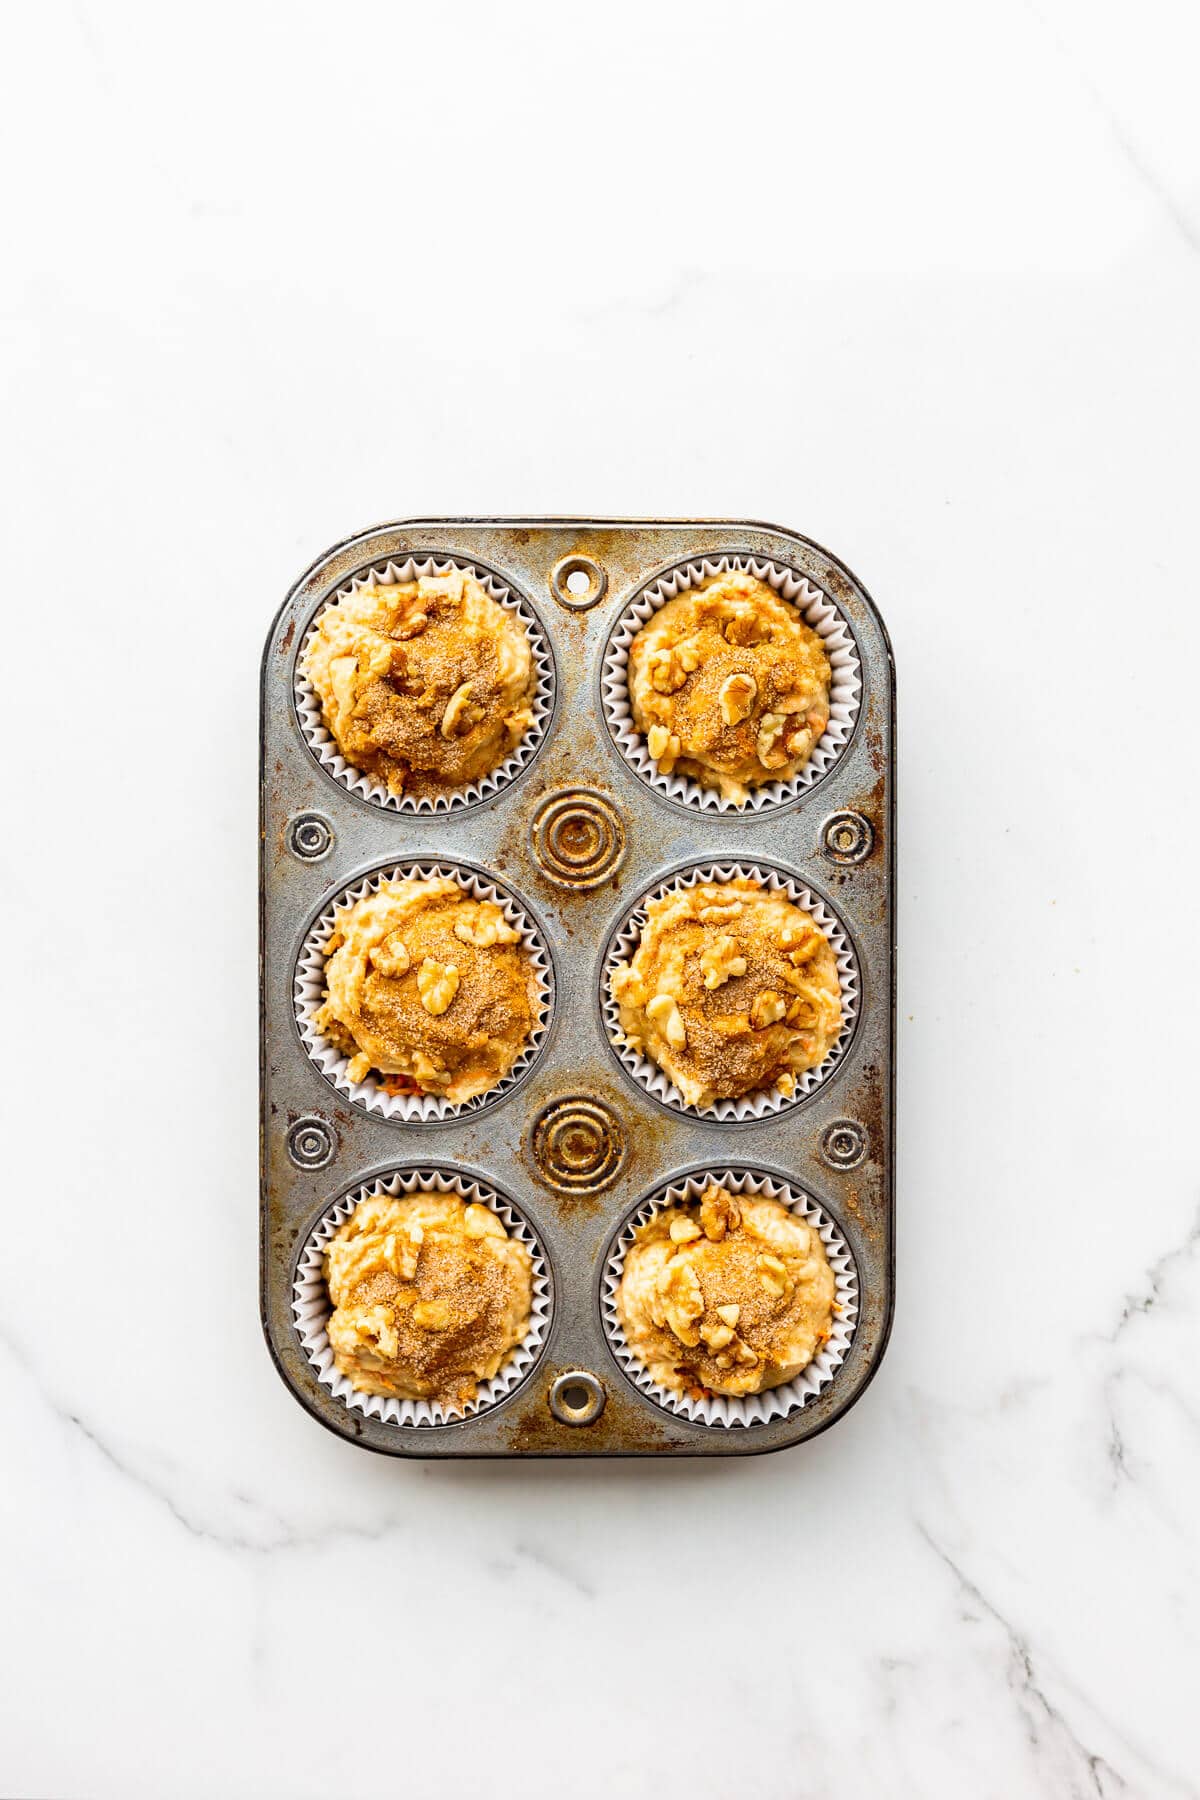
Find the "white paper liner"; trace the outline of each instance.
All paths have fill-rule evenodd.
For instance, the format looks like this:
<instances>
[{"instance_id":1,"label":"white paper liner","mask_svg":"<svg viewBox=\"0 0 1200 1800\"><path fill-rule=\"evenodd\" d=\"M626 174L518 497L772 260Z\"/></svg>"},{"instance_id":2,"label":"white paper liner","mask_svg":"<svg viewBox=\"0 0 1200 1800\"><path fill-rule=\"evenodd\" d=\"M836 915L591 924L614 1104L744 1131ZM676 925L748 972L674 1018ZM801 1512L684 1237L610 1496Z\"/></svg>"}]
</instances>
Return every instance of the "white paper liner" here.
<instances>
[{"instance_id":1,"label":"white paper liner","mask_svg":"<svg viewBox=\"0 0 1200 1800\"><path fill-rule=\"evenodd\" d=\"M636 595L616 622L604 654L601 675L602 704L611 735L628 763L647 785L670 800L712 811L740 815L761 812L790 803L831 769L851 739L862 698L861 663L847 619L827 593L785 565L749 555L729 555L691 560L671 567ZM680 772L662 773L649 753L645 736L634 726L628 681L628 656L634 637L661 605L700 584L737 569L767 583L784 599L793 603L807 624L820 636L831 667L829 722L804 768L791 778L758 784L744 801L734 800Z\"/></svg>"},{"instance_id":2,"label":"white paper liner","mask_svg":"<svg viewBox=\"0 0 1200 1800\"><path fill-rule=\"evenodd\" d=\"M293 998L297 1026L309 1057L335 1089L357 1107L392 1121L410 1124L454 1118L490 1105L509 1091L529 1072L540 1052L550 1024L554 1002L553 964L543 935L513 895L466 865L453 861L403 859L376 871L338 892L324 908L307 933L299 953L293 979ZM357 1083L347 1077L349 1058L319 1032L313 1021L326 996L326 948L340 912L393 880L453 878L469 897L498 905L508 923L519 932L540 984L540 1009L533 1028L511 1071L489 1091L457 1104L439 1095L388 1094L382 1086L384 1077L371 1073Z\"/></svg>"},{"instance_id":3,"label":"white paper liner","mask_svg":"<svg viewBox=\"0 0 1200 1800\"><path fill-rule=\"evenodd\" d=\"M403 1427L425 1427L456 1422L492 1409L519 1385L540 1356L550 1322L553 1298L549 1270L540 1245L526 1218L484 1181L440 1167L401 1170L358 1186L326 1209L302 1248L293 1282L292 1310L297 1333L320 1382L349 1408L382 1422ZM493 1378L480 1384L475 1399L459 1409L426 1400L410 1400L360 1393L337 1369L326 1331L332 1308L323 1268L324 1251L332 1237L361 1201L381 1195L397 1197L418 1192L454 1193L467 1202L484 1205L501 1220L509 1234L522 1240L532 1253L532 1316L527 1334Z\"/></svg>"},{"instance_id":4,"label":"white paper liner","mask_svg":"<svg viewBox=\"0 0 1200 1800\"><path fill-rule=\"evenodd\" d=\"M476 803L497 794L531 763L543 740L554 709L555 671L549 638L530 604L490 571L462 558L427 556L373 565L362 570L336 590L317 611L301 643L295 666L294 697L300 728L308 746L326 771L348 790L383 808L410 814L447 813ZM301 670L304 659L324 609L353 591L368 585L410 582L421 576L444 575L454 568L474 577L496 602L518 618L529 637L535 670L531 723L508 757L487 775L461 789L425 796L393 795L386 785L345 760L325 723L318 694Z\"/></svg>"},{"instance_id":5,"label":"white paper liner","mask_svg":"<svg viewBox=\"0 0 1200 1800\"><path fill-rule=\"evenodd\" d=\"M601 972L601 1004L610 1042L622 1065L644 1090L666 1105L689 1116L724 1123L739 1123L767 1118L799 1103L830 1077L844 1055L854 1033L861 1001L861 977L854 945L840 918L822 898L798 880L772 865L737 863L701 863L676 873L642 895L626 915L608 945ZM771 1088L736 1099L720 1099L705 1107L690 1104L664 1070L623 1041L617 1003L611 994L611 975L616 964L630 961L637 949L650 901L706 883L723 883L739 878L758 880L768 892L782 894L811 916L834 949L841 988L842 1026L823 1063L795 1076L795 1092L788 1097Z\"/></svg>"},{"instance_id":6,"label":"white paper liner","mask_svg":"<svg viewBox=\"0 0 1200 1800\"><path fill-rule=\"evenodd\" d=\"M803 1190L779 1178L741 1166L730 1169L708 1168L692 1172L659 1190L633 1212L612 1245L602 1279L601 1296L603 1323L613 1351L628 1378L660 1407L696 1423L717 1427L754 1426L792 1415L827 1386L848 1353L858 1319L858 1275L851 1249L832 1217ZM831 1337L803 1371L787 1384L755 1395L695 1399L657 1384L629 1347L616 1312L616 1295L626 1256L637 1229L662 1209L698 1200L710 1183L720 1184L734 1194L778 1200L819 1231L836 1282Z\"/></svg>"}]
</instances>

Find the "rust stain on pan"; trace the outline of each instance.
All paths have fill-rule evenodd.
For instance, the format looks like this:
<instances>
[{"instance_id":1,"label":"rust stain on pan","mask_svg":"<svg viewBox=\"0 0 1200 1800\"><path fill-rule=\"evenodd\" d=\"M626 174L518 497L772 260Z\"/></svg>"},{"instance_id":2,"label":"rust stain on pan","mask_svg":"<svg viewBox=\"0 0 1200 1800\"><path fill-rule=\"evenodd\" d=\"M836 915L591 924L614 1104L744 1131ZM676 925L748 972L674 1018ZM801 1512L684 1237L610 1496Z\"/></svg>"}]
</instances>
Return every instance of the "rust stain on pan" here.
<instances>
[{"instance_id":1,"label":"rust stain on pan","mask_svg":"<svg viewBox=\"0 0 1200 1800\"><path fill-rule=\"evenodd\" d=\"M561 1453L565 1448L570 1453L584 1448L584 1444L570 1442L586 1438L586 1453L630 1452L651 1454L678 1450L664 1428L649 1414L636 1407L615 1378L605 1373L601 1380L607 1394L604 1409L592 1425L574 1426L559 1422L550 1411L547 1398L550 1387L558 1375L569 1372L569 1366L546 1364L539 1368L533 1382L505 1420L504 1435L512 1454Z\"/></svg>"}]
</instances>

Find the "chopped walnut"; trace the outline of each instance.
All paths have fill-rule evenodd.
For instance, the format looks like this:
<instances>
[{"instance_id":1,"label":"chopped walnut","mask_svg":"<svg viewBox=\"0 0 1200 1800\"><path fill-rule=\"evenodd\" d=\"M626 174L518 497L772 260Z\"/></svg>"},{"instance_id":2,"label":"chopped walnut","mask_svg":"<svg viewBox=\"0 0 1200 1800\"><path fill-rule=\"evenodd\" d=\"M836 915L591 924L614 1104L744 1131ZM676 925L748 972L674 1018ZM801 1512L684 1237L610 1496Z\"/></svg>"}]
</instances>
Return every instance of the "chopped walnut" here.
<instances>
[{"instance_id":1,"label":"chopped walnut","mask_svg":"<svg viewBox=\"0 0 1200 1800\"><path fill-rule=\"evenodd\" d=\"M689 1347L696 1347L701 1339L696 1327L704 1312L704 1301L698 1275L688 1264L680 1261L674 1261L667 1264L658 1277L657 1290L663 1302L663 1313L666 1324L679 1341Z\"/></svg>"},{"instance_id":2,"label":"chopped walnut","mask_svg":"<svg viewBox=\"0 0 1200 1800\"><path fill-rule=\"evenodd\" d=\"M507 1235L500 1219L486 1207L476 1203L469 1203L466 1208L463 1217L463 1226L465 1234L476 1239L489 1236L503 1238Z\"/></svg>"},{"instance_id":3,"label":"chopped walnut","mask_svg":"<svg viewBox=\"0 0 1200 1800\"><path fill-rule=\"evenodd\" d=\"M393 628L391 635L401 641L407 641L418 635L428 627L429 621L428 615L424 611L418 610L400 621Z\"/></svg>"},{"instance_id":4,"label":"chopped walnut","mask_svg":"<svg viewBox=\"0 0 1200 1800\"><path fill-rule=\"evenodd\" d=\"M764 633L753 610L749 608L742 608L725 624L724 633L727 642L740 646L746 646L758 643L762 640Z\"/></svg>"},{"instance_id":5,"label":"chopped walnut","mask_svg":"<svg viewBox=\"0 0 1200 1800\"><path fill-rule=\"evenodd\" d=\"M733 1331L728 1325L722 1324L715 1325L701 1325L700 1330L700 1336L709 1349L713 1351L721 1350L731 1343L734 1335Z\"/></svg>"},{"instance_id":6,"label":"chopped walnut","mask_svg":"<svg viewBox=\"0 0 1200 1800\"><path fill-rule=\"evenodd\" d=\"M652 759L657 762L662 773L670 775L681 752L681 741L677 735L670 732L663 725L653 725L647 734L647 746Z\"/></svg>"},{"instance_id":7,"label":"chopped walnut","mask_svg":"<svg viewBox=\"0 0 1200 1800\"><path fill-rule=\"evenodd\" d=\"M698 1239L701 1235L700 1227L692 1220L686 1217L681 1217L673 1219L669 1227L669 1235L673 1243L681 1244Z\"/></svg>"},{"instance_id":8,"label":"chopped walnut","mask_svg":"<svg viewBox=\"0 0 1200 1800\"><path fill-rule=\"evenodd\" d=\"M720 935L701 952L699 959L704 978L705 987L711 991L715 991L731 978L745 975L748 966L746 957L741 953L737 942L732 936Z\"/></svg>"},{"instance_id":9,"label":"chopped walnut","mask_svg":"<svg viewBox=\"0 0 1200 1800\"><path fill-rule=\"evenodd\" d=\"M389 1233L384 1244L384 1259L398 1280L410 1282L415 1278L424 1231L418 1223L410 1222L405 1230Z\"/></svg>"},{"instance_id":10,"label":"chopped walnut","mask_svg":"<svg viewBox=\"0 0 1200 1800\"><path fill-rule=\"evenodd\" d=\"M722 1241L728 1231L736 1230L741 1222L741 1210L733 1196L725 1188L714 1185L706 1189L701 1199L700 1219L704 1234L709 1241L717 1242Z\"/></svg>"},{"instance_id":11,"label":"chopped walnut","mask_svg":"<svg viewBox=\"0 0 1200 1800\"><path fill-rule=\"evenodd\" d=\"M479 948L488 948L498 943L509 944L519 941L519 933L497 913L480 911L472 920L460 919L454 925L454 934L461 942Z\"/></svg>"},{"instance_id":12,"label":"chopped walnut","mask_svg":"<svg viewBox=\"0 0 1200 1800\"><path fill-rule=\"evenodd\" d=\"M369 953L369 961L379 974L387 978L399 978L407 972L411 965L410 953L398 933L392 933L381 943L373 947Z\"/></svg>"},{"instance_id":13,"label":"chopped walnut","mask_svg":"<svg viewBox=\"0 0 1200 1800\"><path fill-rule=\"evenodd\" d=\"M757 757L762 766L769 769L784 766L788 760L787 753L781 742L787 716L777 712L768 712L761 715L756 742Z\"/></svg>"},{"instance_id":14,"label":"chopped walnut","mask_svg":"<svg viewBox=\"0 0 1200 1800\"><path fill-rule=\"evenodd\" d=\"M422 1005L429 1014L438 1016L447 1010L454 998L459 986L459 973L456 966L441 964L426 956L417 973L417 984Z\"/></svg>"},{"instance_id":15,"label":"chopped walnut","mask_svg":"<svg viewBox=\"0 0 1200 1800\"><path fill-rule=\"evenodd\" d=\"M747 673L735 673L727 678L720 689L719 700L722 716L727 724L732 726L740 723L750 715L757 695L757 684L753 676Z\"/></svg>"},{"instance_id":16,"label":"chopped walnut","mask_svg":"<svg viewBox=\"0 0 1200 1800\"><path fill-rule=\"evenodd\" d=\"M682 641L676 646L675 653L681 668L687 673L692 673L699 667L702 657L701 647L693 637Z\"/></svg>"},{"instance_id":17,"label":"chopped walnut","mask_svg":"<svg viewBox=\"0 0 1200 1800\"><path fill-rule=\"evenodd\" d=\"M798 967L810 960L825 940L819 928L811 923L786 926L780 936L780 944L791 962Z\"/></svg>"},{"instance_id":18,"label":"chopped walnut","mask_svg":"<svg viewBox=\"0 0 1200 1800\"><path fill-rule=\"evenodd\" d=\"M725 1324L733 1328L738 1324L741 1308L736 1302L722 1305L718 1305L715 1309L718 1316Z\"/></svg>"},{"instance_id":19,"label":"chopped walnut","mask_svg":"<svg viewBox=\"0 0 1200 1800\"><path fill-rule=\"evenodd\" d=\"M758 1257L757 1264L762 1285L775 1297L780 1299L789 1291L790 1285L785 1264L779 1258L765 1254Z\"/></svg>"},{"instance_id":20,"label":"chopped walnut","mask_svg":"<svg viewBox=\"0 0 1200 1800\"><path fill-rule=\"evenodd\" d=\"M647 662L651 685L658 693L669 695L679 690L686 682L686 671L682 668L674 651L670 649L662 649L654 653Z\"/></svg>"},{"instance_id":21,"label":"chopped walnut","mask_svg":"<svg viewBox=\"0 0 1200 1800\"><path fill-rule=\"evenodd\" d=\"M646 1006L647 1017L661 1029L669 1045L674 1049L681 1050L686 1047L687 1039L684 1023L675 1000L671 995L661 993L654 996Z\"/></svg>"},{"instance_id":22,"label":"chopped walnut","mask_svg":"<svg viewBox=\"0 0 1200 1800\"><path fill-rule=\"evenodd\" d=\"M766 989L757 994L751 1004L750 1013L751 1024L757 1029L764 1029L784 1018L787 1008L787 1004L783 997L774 990Z\"/></svg>"},{"instance_id":23,"label":"chopped walnut","mask_svg":"<svg viewBox=\"0 0 1200 1800\"><path fill-rule=\"evenodd\" d=\"M452 1310L447 1300L441 1296L429 1299L416 1301L411 1310L411 1318L414 1324L425 1330L440 1330L450 1324L452 1319Z\"/></svg>"},{"instance_id":24,"label":"chopped walnut","mask_svg":"<svg viewBox=\"0 0 1200 1800\"><path fill-rule=\"evenodd\" d=\"M724 903L712 903L701 908L698 915L701 922L706 924L725 923L740 915L744 909L741 900Z\"/></svg>"},{"instance_id":25,"label":"chopped walnut","mask_svg":"<svg viewBox=\"0 0 1200 1800\"><path fill-rule=\"evenodd\" d=\"M462 723L474 685L472 681L465 681L453 693L447 705L441 721L440 729L442 737L448 739L456 735Z\"/></svg>"}]
</instances>

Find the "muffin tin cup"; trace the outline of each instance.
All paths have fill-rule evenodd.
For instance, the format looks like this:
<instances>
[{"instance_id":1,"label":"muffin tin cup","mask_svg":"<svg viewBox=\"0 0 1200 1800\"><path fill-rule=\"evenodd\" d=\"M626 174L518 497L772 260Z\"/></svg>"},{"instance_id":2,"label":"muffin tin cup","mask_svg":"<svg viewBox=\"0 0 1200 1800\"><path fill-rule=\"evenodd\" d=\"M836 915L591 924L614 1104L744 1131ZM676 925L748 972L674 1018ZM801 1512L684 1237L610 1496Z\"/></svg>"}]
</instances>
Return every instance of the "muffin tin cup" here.
<instances>
[{"instance_id":1,"label":"muffin tin cup","mask_svg":"<svg viewBox=\"0 0 1200 1800\"><path fill-rule=\"evenodd\" d=\"M347 1409L389 1426L405 1429L427 1429L456 1424L490 1410L510 1396L525 1380L542 1355L552 1315L553 1292L548 1263L540 1243L524 1214L487 1182L473 1175L441 1165L399 1170L363 1183L326 1208L302 1245L292 1284L292 1310L296 1332L318 1381ZM338 1371L326 1332L332 1308L324 1272L324 1255L330 1240L360 1202L379 1196L402 1197L422 1192L455 1194L468 1203L483 1204L501 1220L510 1236L519 1238L530 1250L533 1266L531 1319L528 1331L493 1378L480 1384L475 1399L457 1410L429 1400L409 1400L361 1393Z\"/></svg>"},{"instance_id":2,"label":"muffin tin cup","mask_svg":"<svg viewBox=\"0 0 1200 1800\"><path fill-rule=\"evenodd\" d=\"M306 932L293 973L293 998L296 1024L308 1056L333 1087L353 1105L397 1123L416 1124L444 1122L484 1109L512 1091L536 1065L552 1022L555 986L551 952L540 928L516 896L469 865L452 860L403 859L376 870L331 897ZM490 1090L458 1104L436 1095L388 1094L378 1072L354 1083L346 1073L350 1059L318 1030L313 1019L326 997L326 948L341 911L394 880L450 877L472 898L498 905L508 923L520 933L540 985L540 1009L532 1032L509 1073Z\"/></svg>"},{"instance_id":3,"label":"muffin tin cup","mask_svg":"<svg viewBox=\"0 0 1200 1800\"><path fill-rule=\"evenodd\" d=\"M609 731L620 754L643 782L664 799L715 814L746 818L791 805L835 767L853 736L863 697L861 660L850 624L832 597L806 577L780 562L746 555L729 554L691 559L672 566L643 587L627 605L614 625L604 652L601 671L601 702ZM831 666L829 723L804 767L789 779L764 782L751 789L748 800L738 802L680 772L662 773L649 753L646 738L634 722L629 683L629 655L635 637L657 611L668 602L714 578L737 570L753 575L794 606L808 625L820 636Z\"/></svg>"},{"instance_id":4,"label":"muffin tin cup","mask_svg":"<svg viewBox=\"0 0 1200 1800\"><path fill-rule=\"evenodd\" d=\"M801 1104L835 1073L855 1034L862 994L862 979L854 943L840 918L825 899L788 871L770 864L737 862L689 864L640 896L615 928L603 956L600 979L600 1000L610 1046L627 1075L663 1106L695 1119L726 1124L742 1124L771 1118ZM796 1076L794 1094L785 1097L772 1088L735 1099L720 1099L705 1107L690 1104L662 1068L623 1041L618 1006L611 993L611 978L617 965L631 960L637 949L651 901L704 884L726 882L739 878L757 880L768 892L779 893L811 915L834 949L841 986L842 1027L824 1062Z\"/></svg>"},{"instance_id":5,"label":"muffin tin cup","mask_svg":"<svg viewBox=\"0 0 1200 1800\"><path fill-rule=\"evenodd\" d=\"M720 1168L715 1166L692 1171L661 1187L630 1214L611 1246L602 1275L601 1298L604 1327L613 1354L626 1377L654 1404L695 1425L721 1429L761 1426L799 1411L828 1386L849 1353L859 1315L859 1276L848 1242L829 1212L803 1190L781 1176L744 1167ZM778 1200L819 1232L836 1281L832 1336L803 1371L787 1383L755 1395L694 1398L659 1385L629 1347L617 1313L616 1298L627 1253L633 1243L637 1229L662 1210L699 1200L707 1185L719 1183L735 1195Z\"/></svg>"},{"instance_id":6,"label":"muffin tin cup","mask_svg":"<svg viewBox=\"0 0 1200 1800\"><path fill-rule=\"evenodd\" d=\"M427 817L472 807L497 795L525 772L540 750L555 710L556 674L550 639L531 604L489 569L460 557L422 556L368 566L343 583L318 608L306 630L296 662L294 701L302 736L322 768L344 788L372 804L394 812ZM345 596L368 585L411 582L421 576L445 575L455 568L474 577L498 604L518 619L529 637L535 670L535 685L531 703L534 718L508 757L485 776L455 791L427 796L393 795L384 783L346 761L325 722L319 695L302 671L306 654L324 611Z\"/></svg>"}]
</instances>

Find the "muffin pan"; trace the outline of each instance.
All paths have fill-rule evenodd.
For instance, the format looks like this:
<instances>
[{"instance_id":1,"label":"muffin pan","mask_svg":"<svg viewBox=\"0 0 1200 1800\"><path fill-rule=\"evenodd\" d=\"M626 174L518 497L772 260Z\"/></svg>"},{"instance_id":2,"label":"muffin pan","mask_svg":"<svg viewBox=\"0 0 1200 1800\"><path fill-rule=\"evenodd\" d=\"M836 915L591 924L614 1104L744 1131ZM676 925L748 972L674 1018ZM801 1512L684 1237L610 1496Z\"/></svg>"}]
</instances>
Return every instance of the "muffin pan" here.
<instances>
[{"instance_id":1,"label":"muffin pan","mask_svg":"<svg viewBox=\"0 0 1200 1800\"><path fill-rule=\"evenodd\" d=\"M275 621L263 656L261 733L261 1310L266 1339L282 1378L305 1408L336 1434L383 1453L405 1456L737 1455L777 1449L821 1432L856 1402L880 1362L890 1329L893 1288L894 679L887 635L870 598L842 563L797 533L746 521L415 520L366 532L331 549L294 586ZM744 870L808 895L837 936L848 1020L832 1059L785 1104L689 1109L662 1078L613 1043L603 971L640 904L657 889L711 868ZM475 793L446 806L397 806L331 756L296 659L320 607L370 571L441 568L468 564L528 622L538 656L537 736ZM463 1107L390 1106L371 1081L351 1087L307 1026L315 944L335 905L388 872L415 865L456 872L468 888L493 891L536 944L547 998L542 1032L495 1092ZM781 1405L668 1404L624 1357L610 1302L615 1270L633 1217L705 1170L780 1193L826 1223L850 1307L837 1354ZM532 1245L540 1275L534 1329L514 1361L463 1416L349 1395L330 1366L315 1275L323 1239L361 1191L403 1191L415 1182L478 1192ZM621 715L620 660L632 620L708 572L736 565L769 577L836 646L841 721L808 777L742 808L713 805L692 782L658 782L631 761Z\"/></svg>"}]
</instances>

